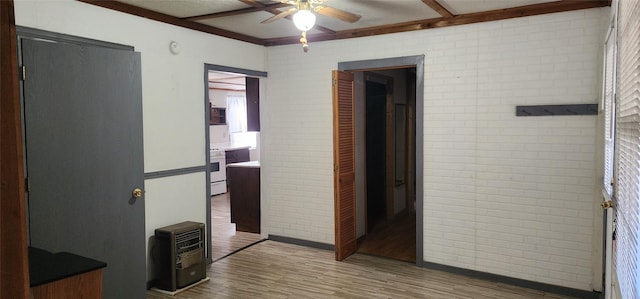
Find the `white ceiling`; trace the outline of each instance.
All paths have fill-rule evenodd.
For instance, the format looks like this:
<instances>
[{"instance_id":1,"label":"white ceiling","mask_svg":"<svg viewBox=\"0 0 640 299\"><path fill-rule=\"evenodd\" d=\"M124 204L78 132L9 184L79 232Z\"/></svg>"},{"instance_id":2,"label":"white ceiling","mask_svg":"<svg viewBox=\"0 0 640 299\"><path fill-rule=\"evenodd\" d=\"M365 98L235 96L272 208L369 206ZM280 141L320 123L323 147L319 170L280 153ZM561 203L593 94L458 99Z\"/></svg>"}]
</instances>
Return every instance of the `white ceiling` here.
<instances>
[{"instance_id":1,"label":"white ceiling","mask_svg":"<svg viewBox=\"0 0 640 299\"><path fill-rule=\"evenodd\" d=\"M246 80L245 75L232 73L213 71L209 71L208 76L209 85L209 89L233 90L234 91L245 91Z\"/></svg>"},{"instance_id":2,"label":"white ceiling","mask_svg":"<svg viewBox=\"0 0 640 299\"><path fill-rule=\"evenodd\" d=\"M555 12L610 5L610 0L325 0L324 5L362 16L357 22L349 23L317 13L317 27L309 31L310 41L315 36L317 40L336 39L430 28ZM298 41L300 33L289 19L284 18L261 25L262 21L290 8L286 6L257 11L261 7L278 4L285 1L257 0L117 0L108 1L78 0L92 4L127 12L202 31L202 25L210 26L210 33L218 34L221 30L224 36L266 45L293 43ZM194 20L187 18L216 13L227 13L245 9L252 11L232 15ZM140 12L139 8L153 12L146 15Z\"/></svg>"}]
</instances>

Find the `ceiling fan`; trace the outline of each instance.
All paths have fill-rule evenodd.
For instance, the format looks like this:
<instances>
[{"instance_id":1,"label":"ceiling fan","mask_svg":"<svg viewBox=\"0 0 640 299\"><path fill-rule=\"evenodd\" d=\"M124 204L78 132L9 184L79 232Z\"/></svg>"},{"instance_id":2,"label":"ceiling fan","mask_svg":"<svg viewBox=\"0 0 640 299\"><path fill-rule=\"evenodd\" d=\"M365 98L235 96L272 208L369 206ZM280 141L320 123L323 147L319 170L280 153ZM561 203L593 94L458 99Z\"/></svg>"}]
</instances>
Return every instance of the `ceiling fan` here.
<instances>
[{"instance_id":1,"label":"ceiling fan","mask_svg":"<svg viewBox=\"0 0 640 299\"><path fill-rule=\"evenodd\" d=\"M329 0L280 0L279 2L291 5L293 7L269 18L260 23L269 23L286 17L295 13L293 17L295 23L297 18L313 18L315 22L315 15L312 13L315 12L347 22L352 23L358 21L361 17L361 16L339 9L324 5L324 3ZM302 31L310 30L313 25L300 28L296 22L296 26Z\"/></svg>"},{"instance_id":2,"label":"ceiling fan","mask_svg":"<svg viewBox=\"0 0 640 299\"><path fill-rule=\"evenodd\" d=\"M361 16L339 9L323 5L327 0L280 0L279 2L290 5L294 7L273 16L261 22L262 23L269 23L286 17L293 14L292 18L295 25L298 29L302 31L302 35L299 41L302 43L304 52L308 52L308 45L306 36L306 32L312 28L315 23L316 18L313 12L315 12L347 22L353 23L359 20Z\"/></svg>"}]
</instances>

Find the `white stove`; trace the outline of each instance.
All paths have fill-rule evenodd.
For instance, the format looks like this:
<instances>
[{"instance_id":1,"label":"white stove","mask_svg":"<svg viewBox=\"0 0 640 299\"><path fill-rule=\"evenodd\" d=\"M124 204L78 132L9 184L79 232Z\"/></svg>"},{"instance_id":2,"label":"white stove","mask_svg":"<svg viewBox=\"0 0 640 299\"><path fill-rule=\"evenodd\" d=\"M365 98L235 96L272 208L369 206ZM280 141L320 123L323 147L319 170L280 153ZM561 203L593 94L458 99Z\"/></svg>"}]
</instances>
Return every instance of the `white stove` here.
<instances>
[{"instance_id":1,"label":"white stove","mask_svg":"<svg viewBox=\"0 0 640 299\"><path fill-rule=\"evenodd\" d=\"M222 194L227 192L226 177L225 151L221 149L212 147L210 150L210 173L211 195L215 195Z\"/></svg>"}]
</instances>

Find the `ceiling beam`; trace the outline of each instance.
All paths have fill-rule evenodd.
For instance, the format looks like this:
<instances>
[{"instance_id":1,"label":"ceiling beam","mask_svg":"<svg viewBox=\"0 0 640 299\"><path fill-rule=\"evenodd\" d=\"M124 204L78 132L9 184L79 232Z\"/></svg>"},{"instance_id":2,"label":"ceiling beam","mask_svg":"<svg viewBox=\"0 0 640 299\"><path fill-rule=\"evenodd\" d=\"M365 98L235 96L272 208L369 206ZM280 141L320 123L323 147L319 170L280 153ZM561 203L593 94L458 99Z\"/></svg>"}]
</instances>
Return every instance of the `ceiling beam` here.
<instances>
[{"instance_id":1,"label":"ceiling beam","mask_svg":"<svg viewBox=\"0 0 640 299\"><path fill-rule=\"evenodd\" d=\"M352 38L394 33L428 29L467 24L501 20L522 17L576 10L610 6L610 0L596 0L592 1L574 0L564 0L562 1L536 4L511 8L500 9L482 12L458 15L451 17L445 17L415 21L388 25L371 27L349 30L339 31L334 34L316 34L306 36L309 42ZM266 46L270 46L290 44L295 44L299 42L298 37L285 37L281 38L264 39Z\"/></svg>"},{"instance_id":2,"label":"ceiling beam","mask_svg":"<svg viewBox=\"0 0 640 299\"><path fill-rule=\"evenodd\" d=\"M269 9L275 9L292 6L291 4L283 3L277 3L273 4L266 5L262 7L253 7L234 10L207 14L182 18L184 20L193 21L230 16L250 13L262 11L265 11Z\"/></svg>"},{"instance_id":3,"label":"ceiling beam","mask_svg":"<svg viewBox=\"0 0 640 299\"><path fill-rule=\"evenodd\" d=\"M444 7L436 0L420 0L424 3L437 12L443 17L450 18L455 16L448 10Z\"/></svg>"},{"instance_id":4,"label":"ceiling beam","mask_svg":"<svg viewBox=\"0 0 640 299\"><path fill-rule=\"evenodd\" d=\"M265 45L264 40L254 37L214 27L199 23L186 20L165 14L113 0L78 0L78 1L134 15L165 23L174 25L198 31L212 34L260 45Z\"/></svg>"},{"instance_id":5,"label":"ceiling beam","mask_svg":"<svg viewBox=\"0 0 640 299\"><path fill-rule=\"evenodd\" d=\"M221 77L209 78L208 81L211 82L217 82L223 80L234 80L241 79L244 81L246 77L247 76L233 76L229 77Z\"/></svg>"}]
</instances>

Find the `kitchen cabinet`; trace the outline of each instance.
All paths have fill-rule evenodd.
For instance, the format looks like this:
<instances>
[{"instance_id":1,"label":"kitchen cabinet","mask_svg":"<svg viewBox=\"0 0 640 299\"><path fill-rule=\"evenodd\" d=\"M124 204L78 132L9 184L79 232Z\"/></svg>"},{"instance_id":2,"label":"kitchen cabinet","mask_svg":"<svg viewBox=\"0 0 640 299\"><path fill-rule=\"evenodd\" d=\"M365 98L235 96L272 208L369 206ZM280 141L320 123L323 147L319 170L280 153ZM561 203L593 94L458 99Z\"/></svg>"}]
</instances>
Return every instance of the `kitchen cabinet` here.
<instances>
[{"instance_id":1,"label":"kitchen cabinet","mask_svg":"<svg viewBox=\"0 0 640 299\"><path fill-rule=\"evenodd\" d=\"M248 162L250 159L249 147L247 146L248 147L229 149L225 150L225 163L228 164L244 162Z\"/></svg>"},{"instance_id":2,"label":"kitchen cabinet","mask_svg":"<svg viewBox=\"0 0 640 299\"><path fill-rule=\"evenodd\" d=\"M225 125L226 123L226 109L224 108L213 108L210 102L210 125Z\"/></svg>"},{"instance_id":3,"label":"kitchen cabinet","mask_svg":"<svg viewBox=\"0 0 640 299\"><path fill-rule=\"evenodd\" d=\"M246 77L246 86L245 84L246 92L247 121L247 131L252 132L260 132L260 124L259 105L260 99L259 78Z\"/></svg>"},{"instance_id":4,"label":"kitchen cabinet","mask_svg":"<svg viewBox=\"0 0 640 299\"><path fill-rule=\"evenodd\" d=\"M255 160L250 162L236 163L227 165L228 174L227 179L229 186L229 193L231 216L231 222L236 224L236 230L239 231L254 233L260 233L260 221L261 217L260 212L260 164Z\"/></svg>"},{"instance_id":5,"label":"kitchen cabinet","mask_svg":"<svg viewBox=\"0 0 640 299\"><path fill-rule=\"evenodd\" d=\"M103 270L106 266L106 263L67 252L62 252L54 253L38 248L28 247L31 298L38 299L73 298L102 298L102 290Z\"/></svg>"}]
</instances>

